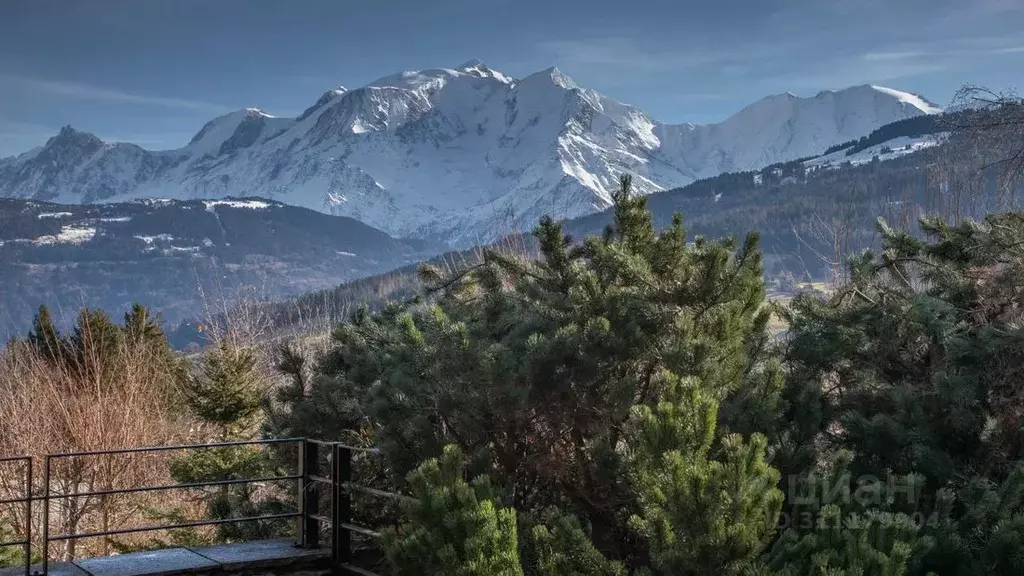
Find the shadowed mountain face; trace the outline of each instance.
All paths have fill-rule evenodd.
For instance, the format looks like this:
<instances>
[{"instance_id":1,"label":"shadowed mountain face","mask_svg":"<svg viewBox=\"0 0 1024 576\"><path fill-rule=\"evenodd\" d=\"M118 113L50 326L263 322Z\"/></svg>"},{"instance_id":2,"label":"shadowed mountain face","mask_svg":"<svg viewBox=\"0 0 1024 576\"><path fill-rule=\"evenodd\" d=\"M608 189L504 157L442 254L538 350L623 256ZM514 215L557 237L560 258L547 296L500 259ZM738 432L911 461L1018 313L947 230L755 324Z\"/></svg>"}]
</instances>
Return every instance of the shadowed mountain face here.
<instances>
[{"instance_id":1,"label":"shadowed mountain face","mask_svg":"<svg viewBox=\"0 0 1024 576\"><path fill-rule=\"evenodd\" d=\"M859 86L802 99L786 93L758 101L717 125L668 125L657 122L638 109L577 85L555 67L517 80L473 60L460 67L394 74L352 91L340 88L327 92L297 118L276 118L258 109L243 109L209 121L183 149L151 152L129 143L108 143L68 127L38 149L0 161L0 196L72 203L89 203L155 196L181 199L261 196L327 213L353 217L397 237L438 238L452 246L466 246L530 228L543 214L569 219L607 208L620 173L633 173L638 192L647 193L682 186L720 173L756 169L778 162L819 154L832 145L860 137L885 124L939 110L915 95L875 86Z\"/></svg>"},{"instance_id":2,"label":"shadowed mountain face","mask_svg":"<svg viewBox=\"0 0 1024 576\"><path fill-rule=\"evenodd\" d=\"M420 260L433 252L423 241L401 241L357 221L254 198L210 201L151 200L103 205L64 205L22 200L0 200L0 335L22 332L40 303L73 314L81 305L119 311L136 301L151 307L172 322L203 315L203 306L219 307L236 296L235 288L248 287L250 297L271 298L314 290L377 273Z\"/></svg>"}]
</instances>

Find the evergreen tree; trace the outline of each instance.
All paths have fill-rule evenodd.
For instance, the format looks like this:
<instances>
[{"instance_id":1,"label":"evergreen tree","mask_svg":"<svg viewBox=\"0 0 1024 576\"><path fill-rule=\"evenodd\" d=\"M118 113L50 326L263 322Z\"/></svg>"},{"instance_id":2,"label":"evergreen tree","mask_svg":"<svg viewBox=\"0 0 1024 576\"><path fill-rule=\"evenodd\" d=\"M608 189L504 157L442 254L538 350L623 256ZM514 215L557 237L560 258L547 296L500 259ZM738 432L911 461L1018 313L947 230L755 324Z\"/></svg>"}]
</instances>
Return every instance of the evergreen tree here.
<instances>
[{"instance_id":1,"label":"evergreen tree","mask_svg":"<svg viewBox=\"0 0 1024 576\"><path fill-rule=\"evenodd\" d=\"M710 456L714 445L718 404L712 392L702 387L696 379L684 380L666 373L660 383L662 400L654 407L640 405L635 408L626 436L632 455L629 468L639 503L639 512L630 520L650 548L651 567L656 574L738 574L758 555L773 535L783 497L777 487L779 473L765 462L766 438L756 433L747 445L737 433L722 438L718 457Z\"/></svg>"},{"instance_id":2,"label":"evergreen tree","mask_svg":"<svg viewBox=\"0 0 1024 576\"><path fill-rule=\"evenodd\" d=\"M24 564L24 553L20 547L14 547L9 546L5 547L0 547L0 568L12 567ZM17 539L13 531L3 524L0 524L0 542L4 542L13 541Z\"/></svg>"},{"instance_id":3,"label":"evergreen tree","mask_svg":"<svg viewBox=\"0 0 1024 576\"><path fill-rule=\"evenodd\" d=\"M922 239L879 223L885 246L881 254L865 253L851 261L851 280L828 301L798 296L789 317L793 336L789 346L784 422L776 461L794 475L843 449L858 454L848 465L852 476L920 475L921 501L913 514L941 520L938 525L925 526L920 535L936 542L929 553L905 565L911 575L931 570L938 574L1015 573L1021 564L1015 557L1024 546L1015 529L1017 462L1021 458L1024 402L1017 385L1024 361L1024 325L1019 321L1024 273L1024 214L1007 213L952 226L939 219L921 220ZM880 517L887 509L859 511L860 517ZM858 533L849 531L842 538L854 538ZM988 542L1004 543L990 548Z\"/></svg>"},{"instance_id":4,"label":"evergreen tree","mask_svg":"<svg viewBox=\"0 0 1024 576\"><path fill-rule=\"evenodd\" d=\"M114 371L123 368L117 360L124 354L124 334L121 327L116 324L105 311L84 308L80 312L77 320L68 339L68 354L70 369L77 374L77 380L84 385L105 385L112 380Z\"/></svg>"},{"instance_id":5,"label":"evergreen tree","mask_svg":"<svg viewBox=\"0 0 1024 576\"><path fill-rule=\"evenodd\" d=\"M992 575L1005 576L1024 573L1024 463L1018 463L1011 474L999 485L986 477L974 477L957 491L944 490L940 493L938 509L939 525L931 530L937 544L926 558L926 566L937 573L970 576Z\"/></svg>"},{"instance_id":6,"label":"evergreen tree","mask_svg":"<svg viewBox=\"0 0 1024 576\"><path fill-rule=\"evenodd\" d=\"M46 306L42 304L33 320L33 327L27 338L28 343L34 347L46 358L52 362L62 358L66 351L66 344L58 331Z\"/></svg>"},{"instance_id":7,"label":"evergreen tree","mask_svg":"<svg viewBox=\"0 0 1024 576\"><path fill-rule=\"evenodd\" d=\"M159 324L159 319L150 314L149 310L137 303L132 306L131 310L124 315L123 331L127 340L131 342L142 342L155 347L169 349L169 344Z\"/></svg>"},{"instance_id":8,"label":"evergreen tree","mask_svg":"<svg viewBox=\"0 0 1024 576\"><path fill-rule=\"evenodd\" d=\"M968 470L996 468L997 474L1005 474L1020 456L1020 402L1011 384L1024 356L1019 326L1010 312L1019 300L1018 284L1024 276L1021 255L1024 244L1024 216L1008 214L953 228L938 220L923 220L921 226L934 240L931 244L881 224L886 249L878 256L868 252L851 264L852 281L828 303L811 297L797 297L790 318L794 338L788 361L792 376L787 384L788 420L792 421L790 449L805 453L794 469L805 468L809 456L824 445L814 441L826 428L836 422L843 432L825 437L859 454L854 464L868 471L890 469L897 473L922 472L935 490ZM996 425L991 432L985 431L988 421Z\"/></svg>"},{"instance_id":9,"label":"evergreen tree","mask_svg":"<svg viewBox=\"0 0 1024 576\"><path fill-rule=\"evenodd\" d=\"M203 422L211 425L216 429L221 440L227 441L241 437L252 430L255 416L260 412L266 392L258 374L255 356L250 349L223 342L215 348L204 353L201 362L200 373L186 380L184 387L185 398L192 413Z\"/></svg>"},{"instance_id":10,"label":"evergreen tree","mask_svg":"<svg viewBox=\"0 0 1024 576\"><path fill-rule=\"evenodd\" d=\"M406 507L407 520L401 527L384 535L384 547L387 559L395 575L410 575L435 574L439 576L511 576L523 574L519 559L515 510L502 507L494 489L486 477L478 477L470 483L465 481L466 463L460 450L454 445L446 446L441 457L426 461L408 477L412 500Z\"/></svg>"},{"instance_id":11,"label":"evergreen tree","mask_svg":"<svg viewBox=\"0 0 1024 576\"><path fill-rule=\"evenodd\" d=\"M207 351L202 356L199 373L188 377L183 384L183 396L192 414L201 422L211 427L220 443L251 439L256 429L256 417L264 404L266 389L258 372L255 356L251 350L222 341L218 346ZM192 483L274 476L273 460L256 446L227 446L197 450L174 461L171 467L172 476L180 483ZM204 494L201 499L211 519L226 519L256 516L284 512L285 502L254 498L257 485L240 484L220 487ZM218 540L248 540L277 536L287 529L282 523L223 524L218 526Z\"/></svg>"},{"instance_id":12,"label":"evergreen tree","mask_svg":"<svg viewBox=\"0 0 1024 576\"><path fill-rule=\"evenodd\" d=\"M627 572L621 563L609 560L598 550L594 546L589 536L576 518L552 508L543 515L542 522L532 527L529 541L526 545L534 573L549 576L625 576Z\"/></svg>"},{"instance_id":13,"label":"evergreen tree","mask_svg":"<svg viewBox=\"0 0 1024 576\"><path fill-rule=\"evenodd\" d=\"M788 526L765 559L766 566L779 576L798 576L806 574L833 574L837 576L848 576L872 574L900 576L921 572L925 556L933 550L934 540L926 534L929 525L933 527L938 524L938 515L927 516L920 511L923 479L915 475L886 477L854 478L849 469L854 456L847 451L839 451L828 465L803 477L798 487L790 496L792 504Z\"/></svg>"},{"instance_id":14,"label":"evergreen tree","mask_svg":"<svg viewBox=\"0 0 1024 576\"><path fill-rule=\"evenodd\" d=\"M372 313L363 310L333 332L334 348L318 360L313 378L291 386L275 421L291 432L326 431L327 437L342 438L342 427L367 427L397 480L450 443L463 449L471 476L487 473L524 518L536 518L553 505L587 525L595 552L632 565L649 564L648 551L630 524L630 517L641 512L636 485L628 480L625 431L634 406L658 406L662 399L661 373L698 381L707 397L724 406L722 428L712 426L713 447L696 466L718 483L741 490L772 475L762 467L763 439L755 436L747 445L729 433L750 434L766 422L779 394L781 372L768 343L767 323L773 310L766 304L761 258L756 234L739 243L730 238L714 241L698 237L689 242L680 216L659 236L644 198L631 194L628 177L615 197L615 219L604 235L576 243L550 218L542 219L534 234L541 255L534 259L489 249L478 264L447 274L425 266L420 273L426 288L417 299ZM764 536L765 510L753 521L754 500L719 510L734 515L720 520L731 529L752 523L749 535L724 543L722 552L702 551L732 559L740 548ZM718 450L733 450L719 462Z\"/></svg>"}]
</instances>

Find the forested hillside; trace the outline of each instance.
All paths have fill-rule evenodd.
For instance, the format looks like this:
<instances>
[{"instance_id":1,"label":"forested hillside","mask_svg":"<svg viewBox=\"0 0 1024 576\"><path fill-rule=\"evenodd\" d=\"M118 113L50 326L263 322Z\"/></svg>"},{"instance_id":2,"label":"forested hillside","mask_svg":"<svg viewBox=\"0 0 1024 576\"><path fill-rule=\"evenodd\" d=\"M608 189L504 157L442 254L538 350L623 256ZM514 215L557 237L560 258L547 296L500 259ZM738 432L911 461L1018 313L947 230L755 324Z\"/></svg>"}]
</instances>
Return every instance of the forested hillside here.
<instances>
[{"instance_id":1,"label":"forested hillside","mask_svg":"<svg viewBox=\"0 0 1024 576\"><path fill-rule=\"evenodd\" d=\"M355 220L253 198L241 200L194 201L149 200L101 205L68 205L34 201L0 199L0 339L24 331L41 304L50 307L59 326L72 324L76 310L82 306L114 312L139 302L158 312L173 325L205 314L205 308L222 308L240 293L269 299L305 293L416 262L438 250L421 241L399 240Z\"/></svg>"},{"instance_id":2,"label":"forested hillside","mask_svg":"<svg viewBox=\"0 0 1024 576\"><path fill-rule=\"evenodd\" d=\"M807 159L770 166L755 172L731 173L699 181L685 187L651 195L647 201L657 230L670 226L674 213L681 213L691 234L720 239L746 229L760 234L767 278L771 284L781 277L831 282L844 275L845 257L867 248L881 246L875 220L880 217L918 234L917 217L924 215L940 215L955 221L965 217L980 218L992 211L1015 205L1017 185L1008 191L1000 186L998 166L979 171L984 162L980 151L970 147L961 139L888 160L808 169ZM375 307L387 301L411 298L419 287L416 264L279 303L262 303L258 305L276 327L285 330L316 318L322 327L343 319L353 310L364 304ZM563 222L566 232L577 239L600 234L613 218L613 210ZM426 262L449 270L476 261L482 256L482 248L444 254ZM535 253L537 245L531 236L517 234L491 246L510 253ZM186 322L170 334L176 347L202 341L193 322ZM955 120L930 120L925 128L912 123L891 130L902 137L909 131L948 129Z\"/></svg>"}]
</instances>

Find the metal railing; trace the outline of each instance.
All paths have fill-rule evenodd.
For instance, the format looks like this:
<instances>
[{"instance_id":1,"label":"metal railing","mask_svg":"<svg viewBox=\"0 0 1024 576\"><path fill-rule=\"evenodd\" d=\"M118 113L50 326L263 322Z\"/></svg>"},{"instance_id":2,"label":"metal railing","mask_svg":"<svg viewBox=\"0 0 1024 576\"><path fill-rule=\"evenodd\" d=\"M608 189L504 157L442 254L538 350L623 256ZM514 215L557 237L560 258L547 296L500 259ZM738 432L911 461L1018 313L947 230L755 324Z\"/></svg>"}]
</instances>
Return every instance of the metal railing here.
<instances>
[{"instance_id":1,"label":"metal railing","mask_svg":"<svg viewBox=\"0 0 1024 576\"><path fill-rule=\"evenodd\" d=\"M352 457L354 452L378 453L376 449L356 448L339 443L301 438L282 439L206 444L196 444L50 454L44 456L43 476L40 495L33 495L32 457L0 458L0 464L22 462L25 468L24 497L0 501L0 505L23 504L25 508L25 539L0 543L0 548L18 546L25 550L25 576L32 576L33 502L42 502L41 566L36 575L45 576L49 573L51 543L146 532L274 520L294 519L298 521L298 546L309 549L320 548L320 525L331 527L330 556L334 570L366 575L374 574L351 565L353 554L351 536L355 533L376 538L380 534L372 529L353 524L351 492L359 492L377 497L403 499L408 497L352 483ZM51 534L50 525L51 504L56 501L139 493L265 483L280 481L296 481L298 510L275 514L182 522L111 530ZM294 444L298 449L298 466L295 474L123 488L56 493L50 488L54 462L74 458L249 446L265 446ZM329 516L320 513L321 489L329 486ZM329 472L324 476L321 466L321 448L327 452Z\"/></svg>"},{"instance_id":2,"label":"metal railing","mask_svg":"<svg viewBox=\"0 0 1024 576\"><path fill-rule=\"evenodd\" d=\"M0 500L0 506L6 506L20 504L24 505L25 523L24 528L25 534L23 540L4 542L0 541L0 549L5 548L19 546L23 547L23 552L25 556L25 576L30 576L32 535L32 504L33 500L32 493L32 480L33 474L31 457L20 456L18 457L8 457L0 458L0 466L5 466L20 462L24 468L23 496L19 498Z\"/></svg>"}]
</instances>

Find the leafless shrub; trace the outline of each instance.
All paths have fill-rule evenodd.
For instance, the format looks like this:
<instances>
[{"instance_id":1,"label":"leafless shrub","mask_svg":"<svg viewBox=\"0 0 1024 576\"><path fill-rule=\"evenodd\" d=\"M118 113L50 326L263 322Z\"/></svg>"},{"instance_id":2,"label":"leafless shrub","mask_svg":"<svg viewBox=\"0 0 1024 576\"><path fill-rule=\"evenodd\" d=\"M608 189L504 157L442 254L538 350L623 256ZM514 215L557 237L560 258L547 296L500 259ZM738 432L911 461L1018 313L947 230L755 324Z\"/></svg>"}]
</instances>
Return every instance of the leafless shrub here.
<instances>
[{"instance_id":1,"label":"leafless shrub","mask_svg":"<svg viewBox=\"0 0 1024 576\"><path fill-rule=\"evenodd\" d=\"M953 175L960 181L955 183L961 187L970 185L975 193L986 183L986 175L995 173L996 205L987 209L1008 209L1016 206L1016 193L1024 179L1024 99L1012 91L999 92L973 85L966 85L958 91L950 108L953 112L960 112L947 125L953 137L947 150L956 156L962 165L966 159L974 174L968 175L961 174ZM946 162L951 167L957 162Z\"/></svg>"},{"instance_id":2,"label":"leafless shrub","mask_svg":"<svg viewBox=\"0 0 1024 576\"><path fill-rule=\"evenodd\" d=\"M189 422L177 414L172 403L179 370L167 355L141 338L125 337L115 350L101 352L98 346L83 345L85 353L60 350L64 361L54 361L52 355L26 342L15 342L0 352L0 454L33 456L37 471L42 469L44 454L118 449L189 441L193 434ZM168 483L167 455L143 456L128 454L53 459L50 472L51 494L71 494ZM153 498L127 494L53 499L50 509L51 534L116 529L139 523L143 510ZM110 540L97 543L69 541L50 549L53 558L70 558L86 554L109 553ZM18 497L22 479L16 470L0 470L0 499ZM24 537L24 511L11 509L12 530L20 537ZM42 514L35 514L33 534L41 534ZM42 493L42 474L36 474L36 494Z\"/></svg>"}]
</instances>

